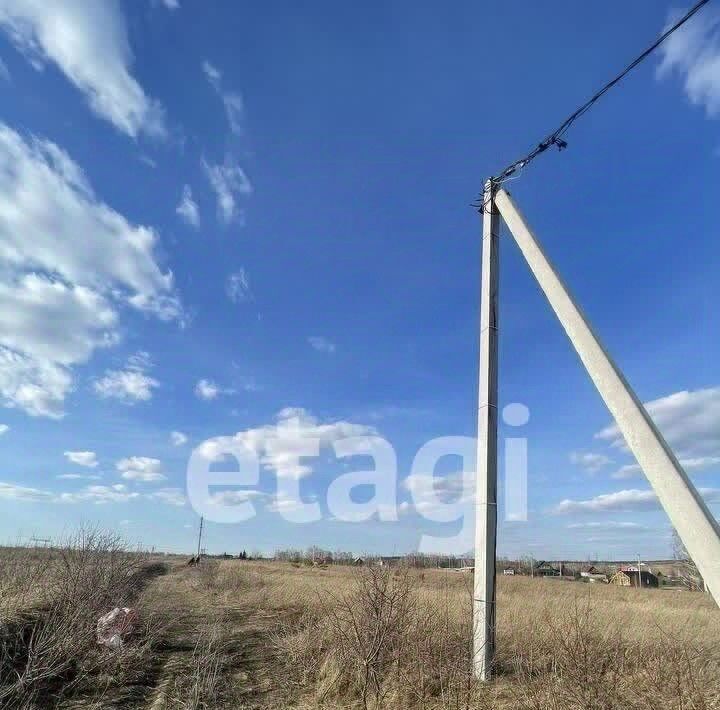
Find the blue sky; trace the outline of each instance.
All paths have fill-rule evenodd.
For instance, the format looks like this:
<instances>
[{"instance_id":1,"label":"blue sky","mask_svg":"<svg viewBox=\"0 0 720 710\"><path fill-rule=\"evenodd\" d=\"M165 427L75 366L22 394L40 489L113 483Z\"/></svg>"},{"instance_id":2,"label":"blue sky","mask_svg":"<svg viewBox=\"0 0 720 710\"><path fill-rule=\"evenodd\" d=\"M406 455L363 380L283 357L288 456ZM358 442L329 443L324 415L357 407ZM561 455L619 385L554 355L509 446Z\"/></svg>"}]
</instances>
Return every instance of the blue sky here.
<instances>
[{"instance_id":1,"label":"blue sky","mask_svg":"<svg viewBox=\"0 0 720 710\"><path fill-rule=\"evenodd\" d=\"M485 178L525 152L658 35L679 8L666 2L610 3L582 8L571 2L358 5L274 3L246 5L185 0L0 1L0 539L59 536L85 521L119 528L129 540L177 552L191 550L199 519L185 499L185 471L190 451L209 437L238 434L262 448L269 438L282 450L282 422L323 434L323 455L297 470L270 456L260 478L263 496L271 495L279 478L298 478L305 498L321 501L338 467L328 446L350 431L378 433L392 443L398 456L400 502L423 486L409 476L415 452L432 437L475 434L480 225L473 203ZM548 153L508 186L591 320L717 514L720 500L720 405L717 208L720 162L720 13L712 4L573 128L564 154ZM622 445L599 398L509 237L502 244L500 402L526 404L531 417L526 427L501 427L501 437L528 437L529 521L501 524L499 552L565 558L669 555L669 523ZM398 522L342 523L329 517L307 525L287 523L265 496L252 520L236 525L208 524L207 547L215 552L311 545L386 553L414 550L423 532L455 529L431 523L406 504ZM462 497L450 463L437 471L438 484Z\"/></svg>"}]
</instances>

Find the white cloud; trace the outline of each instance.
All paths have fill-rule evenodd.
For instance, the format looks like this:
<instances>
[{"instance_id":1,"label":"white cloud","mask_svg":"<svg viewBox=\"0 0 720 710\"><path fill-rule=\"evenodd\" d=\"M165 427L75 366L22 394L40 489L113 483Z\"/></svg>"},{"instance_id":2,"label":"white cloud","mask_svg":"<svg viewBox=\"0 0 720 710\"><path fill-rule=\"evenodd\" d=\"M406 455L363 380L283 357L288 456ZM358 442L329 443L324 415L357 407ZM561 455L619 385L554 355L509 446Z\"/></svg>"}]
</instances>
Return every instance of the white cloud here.
<instances>
[{"instance_id":1,"label":"white cloud","mask_svg":"<svg viewBox=\"0 0 720 710\"><path fill-rule=\"evenodd\" d=\"M635 522L625 521L593 521L591 522L587 522L575 523L567 525L567 529L583 529L606 530L646 530L648 528Z\"/></svg>"},{"instance_id":2,"label":"white cloud","mask_svg":"<svg viewBox=\"0 0 720 710\"><path fill-rule=\"evenodd\" d=\"M407 476L402 483L402 487L421 496L424 492L433 491L443 495L457 499L459 496L464 495L472 494L466 477L461 473L457 473L443 476L439 475L415 473Z\"/></svg>"},{"instance_id":3,"label":"white cloud","mask_svg":"<svg viewBox=\"0 0 720 710\"><path fill-rule=\"evenodd\" d=\"M262 492L255 489L247 489L239 490L225 490L210 494L208 501L211 505L228 506L239 505L255 498L267 498L268 494Z\"/></svg>"},{"instance_id":4,"label":"white cloud","mask_svg":"<svg viewBox=\"0 0 720 710\"><path fill-rule=\"evenodd\" d=\"M627 512L657 510L661 507L654 491L648 490L628 489L607 494L603 494L587 500L579 500L567 499L563 500L554 508L553 512L558 513L597 512ZM708 503L720 502L720 489L708 488L700 488L699 491Z\"/></svg>"},{"instance_id":5,"label":"white cloud","mask_svg":"<svg viewBox=\"0 0 720 710\"><path fill-rule=\"evenodd\" d=\"M7 66L4 61L0 57L0 79L9 82L11 81L11 75Z\"/></svg>"},{"instance_id":6,"label":"white cloud","mask_svg":"<svg viewBox=\"0 0 720 710\"><path fill-rule=\"evenodd\" d=\"M678 460L685 471L692 471L701 470L715 466L720 466L720 457L716 456L709 456L705 457L698 457ZM644 476L639 464L626 464L611 474L611 478L618 480Z\"/></svg>"},{"instance_id":7,"label":"white cloud","mask_svg":"<svg viewBox=\"0 0 720 710\"><path fill-rule=\"evenodd\" d=\"M174 292L172 273L162 271L153 255L158 237L152 229L133 225L108 206L98 201L79 166L55 144L35 138L28 141L0 122L0 336L0 398L5 406L21 408L31 415L61 418L65 398L73 389L72 366L86 362L97 348L113 346L119 341L117 306L127 304L163 319L180 318L181 306Z\"/></svg>"},{"instance_id":8,"label":"white cloud","mask_svg":"<svg viewBox=\"0 0 720 710\"><path fill-rule=\"evenodd\" d=\"M622 466L616 471L611 474L611 478L618 480L637 477L642 475L641 467L637 464L627 464Z\"/></svg>"},{"instance_id":9,"label":"white cloud","mask_svg":"<svg viewBox=\"0 0 720 710\"><path fill-rule=\"evenodd\" d=\"M692 459L707 456L720 456L720 387L689 391L682 391L645 403L646 409L668 442L682 459ZM614 447L626 449L625 443L617 426L612 424L596 434L594 438L606 441Z\"/></svg>"},{"instance_id":10,"label":"white cloud","mask_svg":"<svg viewBox=\"0 0 720 710\"><path fill-rule=\"evenodd\" d=\"M162 4L168 9L172 11L172 10L176 10L180 8L180 5L179 0L161 0Z\"/></svg>"},{"instance_id":11,"label":"white cloud","mask_svg":"<svg viewBox=\"0 0 720 710\"><path fill-rule=\"evenodd\" d=\"M184 506L186 502L186 498L183 490L179 488L163 488L145 496L149 499L156 500L168 505L180 506Z\"/></svg>"},{"instance_id":12,"label":"white cloud","mask_svg":"<svg viewBox=\"0 0 720 710\"><path fill-rule=\"evenodd\" d=\"M93 468L97 467L98 463L96 453L91 451L65 451L64 456L71 462L77 465Z\"/></svg>"},{"instance_id":13,"label":"white cloud","mask_svg":"<svg viewBox=\"0 0 720 710\"><path fill-rule=\"evenodd\" d=\"M102 399L112 398L117 399L127 404L133 404L139 401L147 401L152 398L154 389L158 388L160 383L145 372L153 366L147 354L142 352L130 358L124 370L107 370L103 377L93 383L94 390Z\"/></svg>"},{"instance_id":14,"label":"white cloud","mask_svg":"<svg viewBox=\"0 0 720 710\"><path fill-rule=\"evenodd\" d=\"M0 342L6 347L16 352L20 351L38 360L52 361L64 365L86 361L95 348L116 345L117 335L113 332L117 322L117 315L106 299L91 289L83 286L68 286L61 282L33 273L27 273L10 282L0 283ZM72 328L65 328L66 323L71 324Z\"/></svg>"},{"instance_id":15,"label":"white cloud","mask_svg":"<svg viewBox=\"0 0 720 710\"><path fill-rule=\"evenodd\" d=\"M141 456L133 456L117 461L116 466L117 470L121 473L122 478L129 480L134 480L144 482L155 482L165 480L167 478L161 471L161 461L157 459Z\"/></svg>"},{"instance_id":16,"label":"white cloud","mask_svg":"<svg viewBox=\"0 0 720 710\"><path fill-rule=\"evenodd\" d=\"M53 494L49 492L33 488L15 485L10 483L0 482L0 499L4 499L33 502L44 501L49 501L53 499Z\"/></svg>"},{"instance_id":17,"label":"white cloud","mask_svg":"<svg viewBox=\"0 0 720 710\"><path fill-rule=\"evenodd\" d=\"M311 347L318 351L330 354L335 353L336 349L336 344L323 336L309 336L307 340Z\"/></svg>"},{"instance_id":18,"label":"white cloud","mask_svg":"<svg viewBox=\"0 0 720 710\"><path fill-rule=\"evenodd\" d=\"M274 494L264 496L267 502L265 508L269 512L284 514L296 511L302 509L305 505L319 502L316 495L312 495L305 496L302 500L295 496L290 496L280 490Z\"/></svg>"},{"instance_id":19,"label":"white cloud","mask_svg":"<svg viewBox=\"0 0 720 710\"><path fill-rule=\"evenodd\" d=\"M99 396L103 398L115 398L130 403L137 401L146 401L152 398L152 390L160 385L158 381L141 372L133 370L123 370L121 371L107 371L104 377L94 383L94 387Z\"/></svg>"},{"instance_id":20,"label":"white cloud","mask_svg":"<svg viewBox=\"0 0 720 710\"><path fill-rule=\"evenodd\" d=\"M195 386L195 393L197 397L206 400L210 400L214 399L218 396L220 389L216 383L206 379L200 379Z\"/></svg>"},{"instance_id":21,"label":"white cloud","mask_svg":"<svg viewBox=\"0 0 720 710\"><path fill-rule=\"evenodd\" d=\"M12 408L16 407L21 409L31 416L43 416L58 419L64 416L62 405L66 396L73 388L72 378L68 370L51 362L35 360L20 353L16 353L0 346L0 395L4 406Z\"/></svg>"},{"instance_id":22,"label":"white cloud","mask_svg":"<svg viewBox=\"0 0 720 710\"><path fill-rule=\"evenodd\" d=\"M685 92L692 103L704 107L708 116L713 117L720 115L720 12L710 8L705 8L667 39L660 49L662 60L657 72L658 79L662 79L676 72L683 80ZM667 24L667 28L675 23L679 17L679 13L673 13Z\"/></svg>"},{"instance_id":23,"label":"white cloud","mask_svg":"<svg viewBox=\"0 0 720 710\"><path fill-rule=\"evenodd\" d=\"M58 504L79 504L84 503L97 504L126 503L141 499L155 500L169 505L184 506L186 501L183 491L178 488L163 488L148 494L142 494L130 490L126 485L121 483L110 485L89 485L77 491L56 493L50 491L27 487L4 482L0 482L0 499L28 502L46 502ZM57 477L71 479L70 475Z\"/></svg>"},{"instance_id":24,"label":"white cloud","mask_svg":"<svg viewBox=\"0 0 720 710\"><path fill-rule=\"evenodd\" d=\"M132 225L121 215L97 199L82 170L65 151L52 142L34 138L26 142L20 135L5 125L0 123L0 225L2 240L0 255L9 265L25 269L43 270L57 275L64 281L103 291L118 288L129 294L152 296L171 293L173 274L160 270L153 253L158 240L157 235L150 227Z\"/></svg>"},{"instance_id":25,"label":"white cloud","mask_svg":"<svg viewBox=\"0 0 720 710\"><path fill-rule=\"evenodd\" d=\"M216 195L218 219L224 224L228 224L242 215L237 203L239 197L251 195L252 186L245 172L231 153L227 151L223 164L213 164L203 159L202 165L212 188ZM244 131L244 105L242 97L239 93L225 90L222 84L222 73L206 59L202 64L202 68L210 84L223 102L230 130L233 136L241 136Z\"/></svg>"},{"instance_id":26,"label":"white cloud","mask_svg":"<svg viewBox=\"0 0 720 710\"><path fill-rule=\"evenodd\" d=\"M128 303L138 310L151 314L163 321L168 321L177 320L181 327L185 327L188 321L187 316L183 311L178 297L161 294L153 296L138 293L131 296L127 299Z\"/></svg>"},{"instance_id":27,"label":"white cloud","mask_svg":"<svg viewBox=\"0 0 720 710\"><path fill-rule=\"evenodd\" d=\"M602 468L611 462L611 459L605 455L591 452L572 452L569 457L572 464L579 466L588 473L593 474L597 472Z\"/></svg>"},{"instance_id":28,"label":"white cloud","mask_svg":"<svg viewBox=\"0 0 720 710\"><path fill-rule=\"evenodd\" d=\"M120 5L116 0L0 0L0 28L5 31L18 49L39 69L48 61L53 62L62 72L85 96L92 110L99 116L109 121L120 131L134 138L141 132L151 136L160 137L165 135L163 110L159 103L149 98L130 72L133 57L128 40L125 22Z\"/></svg>"},{"instance_id":29,"label":"white cloud","mask_svg":"<svg viewBox=\"0 0 720 710\"><path fill-rule=\"evenodd\" d=\"M140 493L129 491L127 487L123 484L108 485L90 485L76 492L65 492L56 497L54 502L65 503L82 503L86 502L98 505L112 503L124 503L140 498Z\"/></svg>"},{"instance_id":30,"label":"white cloud","mask_svg":"<svg viewBox=\"0 0 720 710\"><path fill-rule=\"evenodd\" d=\"M114 345L118 338L115 330L117 315L105 298L91 289L83 286L69 286L32 272L19 276L9 276L8 281L0 284L0 360L2 364L0 375L0 393L6 406L22 408L30 414L57 417L62 416L62 402L73 385L68 366L86 361L95 349ZM0 232L0 251L2 237Z\"/></svg>"},{"instance_id":31,"label":"white cloud","mask_svg":"<svg viewBox=\"0 0 720 710\"><path fill-rule=\"evenodd\" d=\"M176 209L176 213L188 224L196 228L200 226L200 214L198 205L194 200L192 196L192 191L189 185L185 185L183 191L180 202Z\"/></svg>"},{"instance_id":32,"label":"white cloud","mask_svg":"<svg viewBox=\"0 0 720 710\"><path fill-rule=\"evenodd\" d=\"M470 504L474 499L474 477L460 472L446 475L439 475L418 473L408 475L402 482L402 487L411 493L413 501L412 506L420 513L431 513L441 506L447 507L448 503L463 504Z\"/></svg>"},{"instance_id":33,"label":"white cloud","mask_svg":"<svg viewBox=\"0 0 720 710\"><path fill-rule=\"evenodd\" d=\"M210 62L208 60L204 60L202 64L202 69L211 85L216 86L221 82L222 76L221 72Z\"/></svg>"},{"instance_id":34,"label":"white cloud","mask_svg":"<svg viewBox=\"0 0 720 710\"><path fill-rule=\"evenodd\" d=\"M226 285L226 292L229 299L234 303L253 301L253 295L251 290L247 273L245 269L241 268L240 270L232 274L227 278Z\"/></svg>"},{"instance_id":35,"label":"white cloud","mask_svg":"<svg viewBox=\"0 0 720 710\"><path fill-rule=\"evenodd\" d=\"M102 476L94 474L84 474L71 473L58 475L55 478L59 480L100 480Z\"/></svg>"},{"instance_id":36,"label":"white cloud","mask_svg":"<svg viewBox=\"0 0 720 710\"><path fill-rule=\"evenodd\" d=\"M4 435L5 434L9 431L10 427L8 425L4 424L0 424L0 436Z\"/></svg>"},{"instance_id":37,"label":"white cloud","mask_svg":"<svg viewBox=\"0 0 720 710\"><path fill-rule=\"evenodd\" d=\"M172 431L170 436L172 444L175 446L182 446L187 443L188 437L184 433L177 431Z\"/></svg>"},{"instance_id":38,"label":"white cloud","mask_svg":"<svg viewBox=\"0 0 720 710\"><path fill-rule=\"evenodd\" d=\"M224 164L211 164L203 160L202 165L212 188L216 195L218 218L223 224L228 224L238 217L239 212L236 200L237 196L246 196L252 193L252 187L244 171L231 156L227 156Z\"/></svg>"},{"instance_id":39,"label":"white cloud","mask_svg":"<svg viewBox=\"0 0 720 710\"><path fill-rule=\"evenodd\" d=\"M705 457L697 457L684 459L680 459L680 464L687 470L700 470L720 465L720 456L707 456Z\"/></svg>"},{"instance_id":40,"label":"white cloud","mask_svg":"<svg viewBox=\"0 0 720 710\"><path fill-rule=\"evenodd\" d=\"M205 60L202 64L203 70L209 82L223 102L231 132L236 135L241 135L243 132L244 108L244 103L242 97L239 93L224 90L222 86L222 73L213 65L209 61Z\"/></svg>"},{"instance_id":41,"label":"white cloud","mask_svg":"<svg viewBox=\"0 0 720 710\"><path fill-rule=\"evenodd\" d=\"M211 380L203 378L196 383L194 390L196 396L201 399L208 401L216 399L220 395L231 394L235 391L229 388L224 388L220 386L215 382Z\"/></svg>"},{"instance_id":42,"label":"white cloud","mask_svg":"<svg viewBox=\"0 0 720 710\"><path fill-rule=\"evenodd\" d=\"M239 136L243 131L244 107L244 103L241 95L233 92L227 92L222 94L222 99L224 104L229 125L232 133Z\"/></svg>"},{"instance_id":43,"label":"white cloud","mask_svg":"<svg viewBox=\"0 0 720 710\"><path fill-rule=\"evenodd\" d=\"M226 452L240 447L255 452L264 468L275 471L279 477L300 478L312 472L312 466L305 460L301 461L308 440L317 439L320 446L330 446L336 441L351 437L374 436L378 433L371 427L342 420L326 423L322 423L315 417L302 408L285 408L278 413L275 423L241 431L231 437L220 437L206 441L199 448L199 453L211 461L216 460Z\"/></svg>"},{"instance_id":44,"label":"white cloud","mask_svg":"<svg viewBox=\"0 0 720 710\"><path fill-rule=\"evenodd\" d=\"M566 526L569 530L648 530L646 526L639 523L633 523L623 520L609 520L597 521L582 523L572 523Z\"/></svg>"}]
</instances>

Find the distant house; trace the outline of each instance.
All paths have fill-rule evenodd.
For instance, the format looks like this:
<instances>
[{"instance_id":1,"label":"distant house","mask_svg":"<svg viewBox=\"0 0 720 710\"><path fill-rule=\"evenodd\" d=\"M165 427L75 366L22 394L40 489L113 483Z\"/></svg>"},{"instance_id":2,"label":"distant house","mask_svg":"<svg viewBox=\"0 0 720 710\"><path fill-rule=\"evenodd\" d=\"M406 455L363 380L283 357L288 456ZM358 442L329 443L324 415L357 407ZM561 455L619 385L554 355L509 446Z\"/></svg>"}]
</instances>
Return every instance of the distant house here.
<instances>
[{"instance_id":1,"label":"distant house","mask_svg":"<svg viewBox=\"0 0 720 710\"><path fill-rule=\"evenodd\" d=\"M364 558L360 557L355 557L353 560L353 564L359 566L364 564Z\"/></svg>"},{"instance_id":2,"label":"distant house","mask_svg":"<svg viewBox=\"0 0 720 710\"><path fill-rule=\"evenodd\" d=\"M377 558L377 562L378 566L394 566L399 565L403 563L405 559L403 556L381 556Z\"/></svg>"},{"instance_id":3,"label":"distant house","mask_svg":"<svg viewBox=\"0 0 720 710\"><path fill-rule=\"evenodd\" d=\"M590 583L607 583L608 579L607 575L602 573L598 573L596 574L591 574L581 575L581 580Z\"/></svg>"},{"instance_id":4,"label":"distant house","mask_svg":"<svg viewBox=\"0 0 720 710\"><path fill-rule=\"evenodd\" d=\"M516 570L513 568L505 568L507 569L503 569L503 575L508 576L513 576L516 574Z\"/></svg>"},{"instance_id":5,"label":"distant house","mask_svg":"<svg viewBox=\"0 0 720 710\"><path fill-rule=\"evenodd\" d=\"M657 588L660 584L657 576L649 571L643 570L639 572L636 567L628 567L619 570L610 577L610 583L617 586L652 588Z\"/></svg>"},{"instance_id":6,"label":"distant house","mask_svg":"<svg viewBox=\"0 0 720 710\"><path fill-rule=\"evenodd\" d=\"M547 577L560 577L560 571L548 562L544 561L539 561L534 568L533 574L538 576Z\"/></svg>"},{"instance_id":7,"label":"distant house","mask_svg":"<svg viewBox=\"0 0 720 710\"><path fill-rule=\"evenodd\" d=\"M496 570L497 574L505 574L507 570L513 570L515 575L522 574L521 562L506 559L500 558L496 560ZM470 564L474 564L471 561Z\"/></svg>"},{"instance_id":8,"label":"distant house","mask_svg":"<svg viewBox=\"0 0 720 710\"><path fill-rule=\"evenodd\" d=\"M591 583L599 583L597 582L607 583L608 579L607 575L601 572L594 566L592 565L583 568L580 572L580 577L583 581Z\"/></svg>"}]
</instances>

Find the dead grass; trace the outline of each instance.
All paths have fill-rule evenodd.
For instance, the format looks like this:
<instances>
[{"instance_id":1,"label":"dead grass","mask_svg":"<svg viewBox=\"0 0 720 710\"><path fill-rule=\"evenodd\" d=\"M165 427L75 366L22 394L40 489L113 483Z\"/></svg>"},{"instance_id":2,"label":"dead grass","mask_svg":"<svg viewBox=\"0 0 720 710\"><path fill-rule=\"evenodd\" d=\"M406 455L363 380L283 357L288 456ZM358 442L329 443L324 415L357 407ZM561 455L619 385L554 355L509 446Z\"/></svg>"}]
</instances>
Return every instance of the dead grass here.
<instances>
[{"instance_id":1,"label":"dead grass","mask_svg":"<svg viewBox=\"0 0 720 710\"><path fill-rule=\"evenodd\" d=\"M99 696L112 685L131 683L142 666L142 660L152 652L153 626L146 618L136 631L134 642L119 652L106 651L96 643L96 625L98 617L114 607L132 604L147 581L162 570L142 555L127 553L121 540L111 535L86 528L53 550L33 551L3 550L3 570L0 576L0 708L48 708L66 699L89 692Z\"/></svg>"},{"instance_id":2,"label":"dead grass","mask_svg":"<svg viewBox=\"0 0 720 710\"><path fill-rule=\"evenodd\" d=\"M263 597L272 608L295 608L298 616L270 639L287 661L283 679L294 707L445 708L675 708L682 710L720 708L720 613L705 595L642 590L525 579L500 580L498 607L498 654L495 683L483 689L470 677L470 576L448 571L406 571L299 568L265 564ZM258 575L257 566L248 565L247 572Z\"/></svg>"},{"instance_id":3,"label":"dead grass","mask_svg":"<svg viewBox=\"0 0 720 710\"><path fill-rule=\"evenodd\" d=\"M176 567L171 574L153 579L139 598L146 563L96 538L94 543L75 545L49 559L36 552L16 561L10 555L0 577L0 611L3 625L0 670L0 708L59 707L108 707L195 710L222 708L364 708L583 710L608 709L720 710L720 613L710 598L698 593L639 590L521 578L499 578L496 681L484 687L475 683L470 673L471 575L444 570L400 570L383 568L311 567L279 563L205 560L198 568ZM94 644L94 624L99 614L134 597L149 627L118 654L107 653ZM117 694L136 683L138 692Z\"/></svg>"},{"instance_id":4,"label":"dead grass","mask_svg":"<svg viewBox=\"0 0 720 710\"><path fill-rule=\"evenodd\" d=\"M223 681L223 667L226 663L227 655L224 647L222 626L217 622L207 626L198 635L192 654L182 672L176 672L173 678L171 687L167 695L166 707L181 710L208 710L218 706L227 698L228 690Z\"/></svg>"}]
</instances>

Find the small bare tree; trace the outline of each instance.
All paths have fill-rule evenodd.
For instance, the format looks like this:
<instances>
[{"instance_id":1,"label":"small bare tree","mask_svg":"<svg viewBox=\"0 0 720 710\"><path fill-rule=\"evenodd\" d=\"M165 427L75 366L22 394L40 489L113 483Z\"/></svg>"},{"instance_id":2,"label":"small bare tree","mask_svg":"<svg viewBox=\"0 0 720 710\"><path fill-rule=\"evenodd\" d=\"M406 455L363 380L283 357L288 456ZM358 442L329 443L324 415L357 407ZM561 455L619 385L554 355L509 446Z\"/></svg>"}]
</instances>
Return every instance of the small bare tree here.
<instances>
[{"instance_id":1,"label":"small bare tree","mask_svg":"<svg viewBox=\"0 0 720 710\"><path fill-rule=\"evenodd\" d=\"M355 587L351 592L334 599L328 610L328 617L335 647L340 661L339 665L343 678L338 680L353 686L358 692L364 709L385 707L385 697L389 689L385 682L393 669L397 670L403 651L412 612L415 606L415 597L411 591L407 569L391 572L385 568L367 566L357 575Z\"/></svg>"},{"instance_id":2,"label":"small bare tree","mask_svg":"<svg viewBox=\"0 0 720 710\"><path fill-rule=\"evenodd\" d=\"M679 574L683 584L687 588L694 591L704 591L705 588L704 581L696 565L690 556L678 532L674 529L673 534L673 545L674 557L679 563Z\"/></svg>"}]
</instances>

